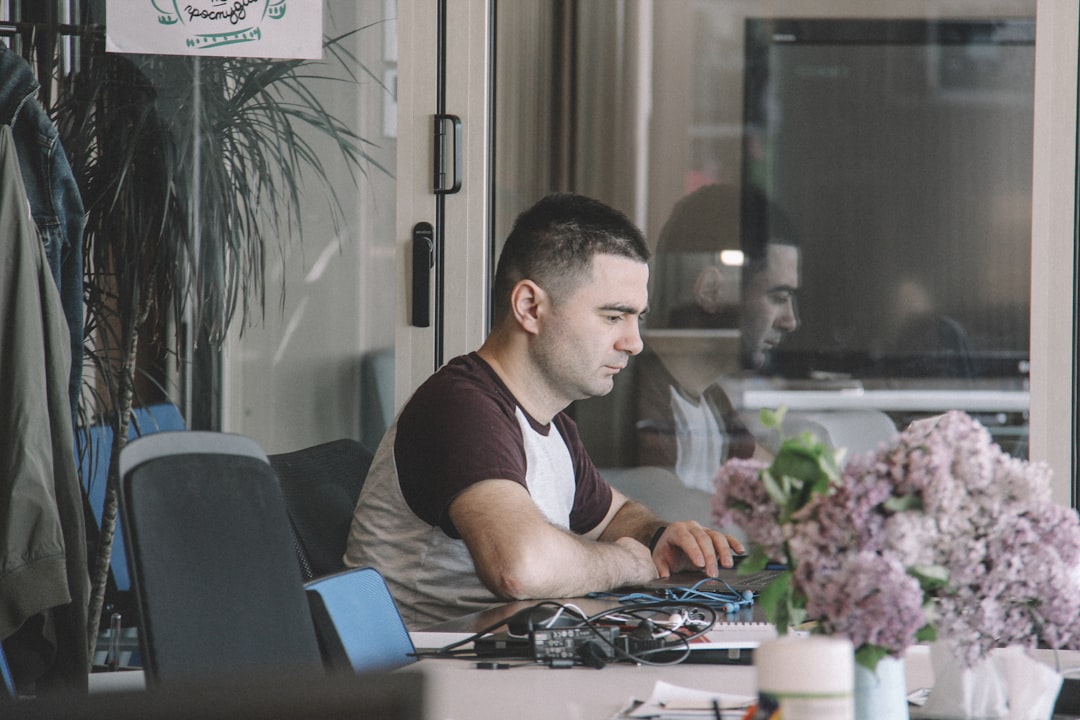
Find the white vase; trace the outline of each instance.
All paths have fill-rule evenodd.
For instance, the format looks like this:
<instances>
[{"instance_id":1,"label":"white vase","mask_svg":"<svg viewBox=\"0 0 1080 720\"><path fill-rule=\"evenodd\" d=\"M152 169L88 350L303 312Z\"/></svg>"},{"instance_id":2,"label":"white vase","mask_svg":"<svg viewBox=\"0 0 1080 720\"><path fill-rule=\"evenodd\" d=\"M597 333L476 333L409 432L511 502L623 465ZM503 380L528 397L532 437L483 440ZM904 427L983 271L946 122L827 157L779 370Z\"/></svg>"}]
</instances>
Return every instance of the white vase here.
<instances>
[{"instance_id":1,"label":"white vase","mask_svg":"<svg viewBox=\"0 0 1080 720\"><path fill-rule=\"evenodd\" d=\"M878 661L874 671L856 663L854 687L856 720L909 720L904 663L902 659L887 656Z\"/></svg>"}]
</instances>

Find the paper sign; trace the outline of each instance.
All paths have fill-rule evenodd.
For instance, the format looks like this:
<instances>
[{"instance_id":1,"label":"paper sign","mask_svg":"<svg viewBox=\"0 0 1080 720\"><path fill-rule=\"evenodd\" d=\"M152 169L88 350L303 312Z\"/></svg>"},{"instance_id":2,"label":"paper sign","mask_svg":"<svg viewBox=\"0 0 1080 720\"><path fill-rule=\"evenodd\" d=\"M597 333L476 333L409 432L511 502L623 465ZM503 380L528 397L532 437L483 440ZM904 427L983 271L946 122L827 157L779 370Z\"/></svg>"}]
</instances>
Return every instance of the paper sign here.
<instances>
[{"instance_id":1,"label":"paper sign","mask_svg":"<svg viewBox=\"0 0 1080 720\"><path fill-rule=\"evenodd\" d=\"M322 57L322 22L323 0L106 0L107 19L106 46L108 52L242 57L316 59Z\"/></svg>"}]
</instances>

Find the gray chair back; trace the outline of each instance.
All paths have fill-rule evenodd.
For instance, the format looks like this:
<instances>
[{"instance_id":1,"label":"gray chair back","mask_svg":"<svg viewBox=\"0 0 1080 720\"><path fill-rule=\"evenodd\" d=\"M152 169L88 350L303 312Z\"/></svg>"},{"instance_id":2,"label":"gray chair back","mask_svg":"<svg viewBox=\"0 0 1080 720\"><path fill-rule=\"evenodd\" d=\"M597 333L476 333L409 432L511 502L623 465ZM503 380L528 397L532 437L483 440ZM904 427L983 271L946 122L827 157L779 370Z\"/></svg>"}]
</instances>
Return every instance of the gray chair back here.
<instances>
[{"instance_id":1,"label":"gray chair back","mask_svg":"<svg viewBox=\"0 0 1080 720\"><path fill-rule=\"evenodd\" d=\"M288 517L278 482L264 452L253 440L239 435L194 431L157 433L134 440L120 453L121 507L131 573L139 614L139 640L148 683L154 685L196 678L242 676L269 673L323 674L320 652L294 551Z\"/></svg>"}]
</instances>

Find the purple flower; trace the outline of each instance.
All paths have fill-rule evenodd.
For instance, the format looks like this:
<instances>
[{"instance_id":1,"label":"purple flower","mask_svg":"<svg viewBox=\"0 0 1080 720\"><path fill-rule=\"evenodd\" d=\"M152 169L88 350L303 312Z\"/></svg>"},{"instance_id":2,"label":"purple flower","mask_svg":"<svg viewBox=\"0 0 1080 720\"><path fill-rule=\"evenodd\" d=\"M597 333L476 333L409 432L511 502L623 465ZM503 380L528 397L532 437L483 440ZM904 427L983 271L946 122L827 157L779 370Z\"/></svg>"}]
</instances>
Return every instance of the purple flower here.
<instances>
[{"instance_id":1,"label":"purple flower","mask_svg":"<svg viewBox=\"0 0 1080 720\"><path fill-rule=\"evenodd\" d=\"M918 581L910 575L895 557L867 551L841 553L838 560L826 560L824 556L802 557L793 577L800 591L805 594L807 616L818 621L822 632L847 636L856 647L867 645L880 647L896 657L916 641L916 633L928 622L922 606L922 593Z\"/></svg>"},{"instance_id":2,"label":"purple flower","mask_svg":"<svg viewBox=\"0 0 1080 720\"><path fill-rule=\"evenodd\" d=\"M735 525L743 528L749 541L766 548L779 548L784 540L783 530L779 523L781 508L767 493L760 476L767 466L764 462L750 459L731 459L722 466L714 481L716 490L712 502L714 524L720 527Z\"/></svg>"},{"instance_id":3,"label":"purple flower","mask_svg":"<svg viewBox=\"0 0 1080 720\"><path fill-rule=\"evenodd\" d=\"M782 445L776 464L732 459L717 474L713 508L717 524L736 524L771 557L788 560L792 566L792 606L803 607L820 632L848 636L857 647L899 655L929 623L963 663L972 665L995 647L1034 644L1040 639L1053 648L1080 648L1080 519L1075 511L1052 502L1049 467L1007 456L994 442L986 428L962 412L951 412L912 424L878 451L853 457L837 474L829 474L827 448L803 437L796 446ZM832 479L809 496L801 489L823 473ZM786 451L798 459L818 458L818 465L779 460ZM796 468L808 477L786 478L777 468Z\"/></svg>"}]
</instances>

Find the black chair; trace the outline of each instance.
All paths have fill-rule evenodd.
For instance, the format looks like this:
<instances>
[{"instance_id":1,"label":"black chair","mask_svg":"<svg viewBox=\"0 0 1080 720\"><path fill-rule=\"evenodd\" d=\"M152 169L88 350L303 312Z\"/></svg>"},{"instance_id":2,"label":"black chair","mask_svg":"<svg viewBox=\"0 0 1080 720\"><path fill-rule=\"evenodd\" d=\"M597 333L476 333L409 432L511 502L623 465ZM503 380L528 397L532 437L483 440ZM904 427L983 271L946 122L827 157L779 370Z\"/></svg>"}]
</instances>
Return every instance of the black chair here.
<instances>
[{"instance_id":1,"label":"black chair","mask_svg":"<svg viewBox=\"0 0 1080 720\"><path fill-rule=\"evenodd\" d=\"M279 484L263 450L252 440L239 435L195 431L157 433L131 441L120 454L121 504L132 582L140 617L139 640L148 683L155 686L199 678L217 678L268 673L290 673L300 676L324 674L320 651L293 546L288 519Z\"/></svg>"},{"instance_id":2,"label":"black chair","mask_svg":"<svg viewBox=\"0 0 1080 720\"><path fill-rule=\"evenodd\" d=\"M339 439L291 452L271 455L269 461L278 475L296 542L296 552L304 579L309 580L345 570L343 558L356 503L373 456L363 444L351 439Z\"/></svg>"}]
</instances>

